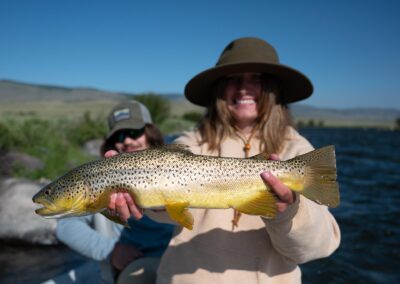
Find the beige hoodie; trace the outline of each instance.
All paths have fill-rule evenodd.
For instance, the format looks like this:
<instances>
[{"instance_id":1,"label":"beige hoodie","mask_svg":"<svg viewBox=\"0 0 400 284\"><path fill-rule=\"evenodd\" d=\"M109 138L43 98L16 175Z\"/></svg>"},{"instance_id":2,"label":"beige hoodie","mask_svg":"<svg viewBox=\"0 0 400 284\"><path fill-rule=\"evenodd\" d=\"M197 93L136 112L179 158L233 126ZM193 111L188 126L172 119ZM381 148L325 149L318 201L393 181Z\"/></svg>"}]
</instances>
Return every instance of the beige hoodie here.
<instances>
[{"instance_id":1,"label":"beige hoodie","mask_svg":"<svg viewBox=\"0 0 400 284\"><path fill-rule=\"evenodd\" d=\"M298 264L330 255L340 244L340 230L335 220L326 207L317 204L301 196L297 201L275 219L270 220L259 217L242 214L239 222L239 226L232 232L233 209L190 209L194 219L194 227L192 231L178 227L162 259L158 270L157 283L292 283L301 283L301 274ZM278 153L281 160L286 160L313 150L309 142L297 133L294 129L290 129L290 134L282 152ZM193 153L197 154L218 155L207 151L205 145L199 146L199 132L188 132L174 142L188 145ZM243 144L242 139L228 138L221 145L221 157L244 157ZM157 213L149 211L147 215L161 222L171 222L165 213ZM252 139L250 157L259 153L259 140Z\"/></svg>"}]
</instances>

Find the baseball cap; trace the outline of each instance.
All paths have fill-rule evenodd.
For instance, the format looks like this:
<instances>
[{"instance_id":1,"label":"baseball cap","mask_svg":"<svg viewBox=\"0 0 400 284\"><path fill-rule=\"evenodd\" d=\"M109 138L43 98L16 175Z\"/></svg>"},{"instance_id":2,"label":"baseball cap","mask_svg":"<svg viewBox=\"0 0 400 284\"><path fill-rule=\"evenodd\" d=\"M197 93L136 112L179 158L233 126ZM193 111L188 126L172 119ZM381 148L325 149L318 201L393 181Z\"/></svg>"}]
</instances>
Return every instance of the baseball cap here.
<instances>
[{"instance_id":1,"label":"baseball cap","mask_svg":"<svg viewBox=\"0 0 400 284\"><path fill-rule=\"evenodd\" d=\"M113 108L108 117L108 125L110 130L106 138L107 140L112 136L118 131L124 129L140 129L144 127L148 123L152 123L151 117L148 109L142 104L136 101L132 101L119 104Z\"/></svg>"}]
</instances>

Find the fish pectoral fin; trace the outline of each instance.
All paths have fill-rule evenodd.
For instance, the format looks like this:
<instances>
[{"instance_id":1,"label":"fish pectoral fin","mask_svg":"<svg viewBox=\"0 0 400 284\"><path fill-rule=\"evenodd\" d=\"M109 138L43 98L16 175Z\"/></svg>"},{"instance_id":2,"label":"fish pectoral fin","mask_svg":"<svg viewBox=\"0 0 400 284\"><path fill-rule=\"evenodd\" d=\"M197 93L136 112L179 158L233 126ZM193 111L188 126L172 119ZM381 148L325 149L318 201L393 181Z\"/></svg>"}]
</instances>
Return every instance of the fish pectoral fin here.
<instances>
[{"instance_id":1,"label":"fish pectoral fin","mask_svg":"<svg viewBox=\"0 0 400 284\"><path fill-rule=\"evenodd\" d=\"M167 212L168 213L170 218L189 230L193 230L193 224L194 222L192 214L188 211L187 207L189 206L189 202L168 202L170 203L166 203L165 207Z\"/></svg>"},{"instance_id":2,"label":"fish pectoral fin","mask_svg":"<svg viewBox=\"0 0 400 284\"><path fill-rule=\"evenodd\" d=\"M242 213L253 215L259 215L268 218L275 218L277 210L276 207L276 197L269 191L264 188L263 190L257 191L252 194L246 194L246 196L242 198L237 198L231 203L231 207Z\"/></svg>"},{"instance_id":3,"label":"fish pectoral fin","mask_svg":"<svg viewBox=\"0 0 400 284\"><path fill-rule=\"evenodd\" d=\"M111 215L108 210L105 210L101 212L100 213L110 220L114 222L122 225L128 228L130 228L129 224L127 223L129 222L125 222L121 220L118 216Z\"/></svg>"}]
</instances>

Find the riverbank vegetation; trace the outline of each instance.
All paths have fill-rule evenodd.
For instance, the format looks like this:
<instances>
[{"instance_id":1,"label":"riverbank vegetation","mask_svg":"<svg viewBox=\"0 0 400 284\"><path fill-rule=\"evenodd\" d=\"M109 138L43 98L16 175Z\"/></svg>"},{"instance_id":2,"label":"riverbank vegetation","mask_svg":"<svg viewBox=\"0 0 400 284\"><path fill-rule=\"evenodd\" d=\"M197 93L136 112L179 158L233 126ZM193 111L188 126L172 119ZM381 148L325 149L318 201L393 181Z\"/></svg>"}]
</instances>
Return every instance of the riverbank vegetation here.
<instances>
[{"instance_id":1,"label":"riverbank vegetation","mask_svg":"<svg viewBox=\"0 0 400 284\"><path fill-rule=\"evenodd\" d=\"M46 116L40 115L34 111L19 111L1 119L0 124L0 155L12 151L27 154L42 161L45 167L31 171L26 170L22 164L14 164L12 171L14 176L35 179L45 178L52 179L83 163L95 159L83 150L85 143L90 140L103 139L107 132L107 113L117 102L107 105L107 111L99 111L98 105L94 104L94 111L85 110L80 116L76 115L54 116L50 115ZM193 128L201 116L200 112L195 115L191 111L178 115L172 112L170 102L165 97L150 94L150 95L134 97L148 107L151 113L154 123L158 125L164 135L175 134ZM43 110L42 114L47 112L50 110Z\"/></svg>"}]
</instances>

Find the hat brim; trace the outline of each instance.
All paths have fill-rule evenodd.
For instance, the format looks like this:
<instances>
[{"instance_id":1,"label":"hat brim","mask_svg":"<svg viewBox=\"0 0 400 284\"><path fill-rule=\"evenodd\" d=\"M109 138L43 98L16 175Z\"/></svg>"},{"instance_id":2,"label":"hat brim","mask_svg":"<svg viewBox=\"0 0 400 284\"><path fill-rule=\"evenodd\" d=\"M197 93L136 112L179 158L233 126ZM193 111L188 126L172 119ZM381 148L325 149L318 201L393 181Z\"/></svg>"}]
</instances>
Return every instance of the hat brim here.
<instances>
[{"instance_id":1,"label":"hat brim","mask_svg":"<svg viewBox=\"0 0 400 284\"><path fill-rule=\"evenodd\" d=\"M290 103L302 100L308 98L313 93L313 86L310 80L302 73L290 67L281 64L255 63L248 62L246 63L237 63L214 67L201 72L190 80L185 87L185 95L188 100L197 105L204 106L208 106L211 101L213 94L211 89L216 82L221 78L230 74L248 72L254 72L258 73L269 74L279 79L281 92L279 95L279 101L285 103Z\"/></svg>"}]
</instances>

